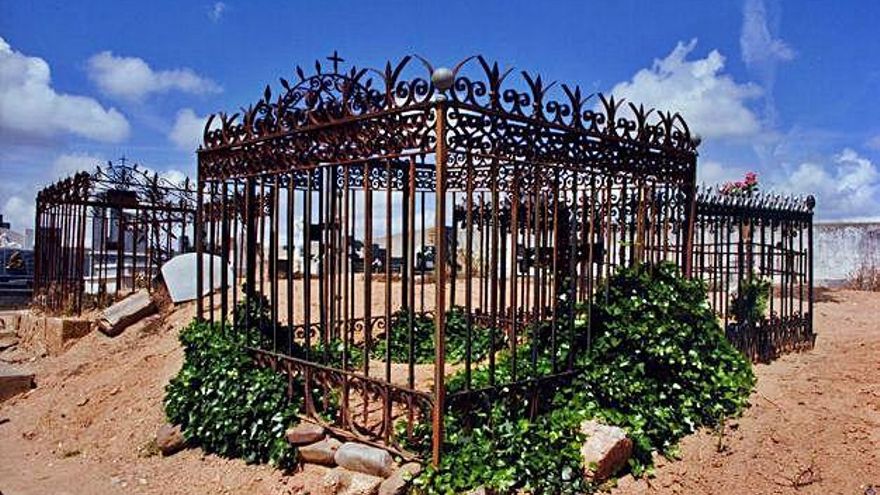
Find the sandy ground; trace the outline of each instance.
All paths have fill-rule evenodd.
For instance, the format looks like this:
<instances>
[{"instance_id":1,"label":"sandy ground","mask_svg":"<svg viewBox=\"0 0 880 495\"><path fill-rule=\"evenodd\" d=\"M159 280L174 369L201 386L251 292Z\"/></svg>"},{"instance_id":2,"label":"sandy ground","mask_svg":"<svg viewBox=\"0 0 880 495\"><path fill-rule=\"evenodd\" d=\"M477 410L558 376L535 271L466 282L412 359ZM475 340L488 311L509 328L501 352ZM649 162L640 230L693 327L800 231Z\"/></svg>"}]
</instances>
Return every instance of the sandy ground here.
<instances>
[{"instance_id":1,"label":"sandy ground","mask_svg":"<svg viewBox=\"0 0 880 495\"><path fill-rule=\"evenodd\" d=\"M31 494L109 494L306 493L325 469L313 466L288 476L267 466L249 466L237 460L224 460L192 448L168 458L153 455L149 445L163 419L161 402L165 385L180 367L182 357L175 331L192 316L192 306L178 309L163 327L149 331L135 326L113 340L93 332L60 357L31 359L21 350L0 354L0 359L26 359L21 365L35 371L39 388L0 405L0 492L4 495ZM817 307L817 326L820 336L814 351L784 357L771 364L757 366L758 387L744 416L727 424L719 453L717 432L706 431L690 436L681 443L681 460L662 462L655 478L644 480L621 479L615 494L659 493L863 494L869 485L880 483L880 294L838 291L825 294Z\"/></svg>"}]
</instances>

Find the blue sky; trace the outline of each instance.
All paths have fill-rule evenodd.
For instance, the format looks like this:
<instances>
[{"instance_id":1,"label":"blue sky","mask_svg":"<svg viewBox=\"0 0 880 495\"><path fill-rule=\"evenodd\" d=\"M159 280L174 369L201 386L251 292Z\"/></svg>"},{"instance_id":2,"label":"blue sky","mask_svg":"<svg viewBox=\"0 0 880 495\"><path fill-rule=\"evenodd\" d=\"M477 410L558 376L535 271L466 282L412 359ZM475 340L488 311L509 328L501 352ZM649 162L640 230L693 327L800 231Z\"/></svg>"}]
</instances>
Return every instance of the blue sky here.
<instances>
[{"instance_id":1,"label":"blue sky","mask_svg":"<svg viewBox=\"0 0 880 495\"><path fill-rule=\"evenodd\" d=\"M337 49L348 63L376 67L416 52L438 65L449 65L478 52L505 65L543 74L546 79L566 82L682 113L703 137L699 175L708 182L736 179L749 170L757 170L765 188L817 194L820 219L880 218L880 45L872 24L880 17L880 1L782 1L778 0L569 2L358 2L156 1L28 2L0 0L0 178L0 211L20 229L32 222L33 195L40 187L72 171L124 155L172 176L195 173L195 149L203 118L211 112L236 109L257 99L267 83L277 85L278 76L291 77L296 64L307 66Z\"/></svg>"}]
</instances>

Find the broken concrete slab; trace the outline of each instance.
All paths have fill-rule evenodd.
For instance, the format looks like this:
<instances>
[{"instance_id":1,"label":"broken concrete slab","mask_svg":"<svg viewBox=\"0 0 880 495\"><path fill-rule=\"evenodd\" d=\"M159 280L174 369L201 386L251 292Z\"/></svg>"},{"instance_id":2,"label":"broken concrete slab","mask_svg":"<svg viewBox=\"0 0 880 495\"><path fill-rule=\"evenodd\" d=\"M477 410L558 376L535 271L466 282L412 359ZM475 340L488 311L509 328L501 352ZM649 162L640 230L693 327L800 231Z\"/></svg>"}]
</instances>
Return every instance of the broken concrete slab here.
<instances>
[{"instance_id":1,"label":"broken concrete slab","mask_svg":"<svg viewBox=\"0 0 880 495\"><path fill-rule=\"evenodd\" d=\"M323 439L325 435L325 429L321 426L313 423L303 422L288 429L285 434L288 442L294 445L305 445L314 443Z\"/></svg>"},{"instance_id":2,"label":"broken concrete slab","mask_svg":"<svg viewBox=\"0 0 880 495\"><path fill-rule=\"evenodd\" d=\"M309 445L300 446L298 450L300 458L303 462L318 464L328 466L336 466L335 456L342 443L331 437L327 437L320 441Z\"/></svg>"},{"instance_id":3,"label":"broken concrete slab","mask_svg":"<svg viewBox=\"0 0 880 495\"><path fill-rule=\"evenodd\" d=\"M317 493L321 495L375 495L378 490L383 478L356 472L352 472L342 468L337 467L326 474L320 483Z\"/></svg>"},{"instance_id":4,"label":"broken concrete slab","mask_svg":"<svg viewBox=\"0 0 880 495\"><path fill-rule=\"evenodd\" d=\"M141 290L112 305L104 310L97 322L100 330L105 334L112 337L120 334L129 326L138 321L156 312L157 310L149 294L146 290Z\"/></svg>"},{"instance_id":5,"label":"broken concrete slab","mask_svg":"<svg viewBox=\"0 0 880 495\"><path fill-rule=\"evenodd\" d=\"M172 302L176 303L194 300L197 296L197 253L186 253L174 257L164 264L161 269L163 279ZM202 264L203 268L203 296L221 288L222 274L225 268L227 272L227 281L231 283L234 279L231 266L223 262L222 258L215 255L203 254Z\"/></svg>"},{"instance_id":6,"label":"broken concrete slab","mask_svg":"<svg viewBox=\"0 0 880 495\"><path fill-rule=\"evenodd\" d=\"M605 425L593 420L587 420L582 423L580 429L586 438L581 450L585 478L594 481L605 481L626 465L632 453L633 443L622 428Z\"/></svg>"},{"instance_id":7,"label":"broken concrete slab","mask_svg":"<svg viewBox=\"0 0 880 495\"><path fill-rule=\"evenodd\" d=\"M386 479L380 485L378 491L378 495L404 495L407 491L411 483L412 478L419 474L422 468L421 465L415 462L411 462L405 464L395 471Z\"/></svg>"},{"instance_id":8,"label":"broken concrete slab","mask_svg":"<svg viewBox=\"0 0 880 495\"><path fill-rule=\"evenodd\" d=\"M390 476L394 469L394 462L390 454L385 450L353 442L345 442L337 451L335 455L335 460L338 465L350 470L374 476L378 476L384 478Z\"/></svg>"},{"instance_id":9,"label":"broken concrete slab","mask_svg":"<svg viewBox=\"0 0 880 495\"><path fill-rule=\"evenodd\" d=\"M28 391L35 387L35 383L34 374L14 367L0 361L0 403L15 396Z\"/></svg>"},{"instance_id":10,"label":"broken concrete slab","mask_svg":"<svg viewBox=\"0 0 880 495\"><path fill-rule=\"evenodd\" d=\"M80 339L92 331L92 322L84 319L55 317L46 318L44 329L44 340L46 348L50 355L57 356L64 352L74 341Z\"/></svg>"}]
</instances>

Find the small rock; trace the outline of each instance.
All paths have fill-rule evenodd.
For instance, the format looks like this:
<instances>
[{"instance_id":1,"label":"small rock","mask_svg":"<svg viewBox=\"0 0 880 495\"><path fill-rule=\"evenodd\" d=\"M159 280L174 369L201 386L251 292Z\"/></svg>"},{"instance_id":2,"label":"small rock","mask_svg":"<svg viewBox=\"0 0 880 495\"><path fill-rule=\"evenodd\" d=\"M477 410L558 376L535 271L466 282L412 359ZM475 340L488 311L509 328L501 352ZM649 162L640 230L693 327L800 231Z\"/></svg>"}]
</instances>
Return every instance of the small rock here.
<instances>
[{"instance_id":1,"label":"small rock","mask_svg":"<svg viewBox=\"0 0 880 495\"><path fill-rule=\"evenodd\" d=\"M625 431L618 427L608 426L591 420L581 423L581 432L587 436L581 451L586 478L595 481L603 481L609 478L627 463L633 448L632 440L627 437Z\"/></svg>"},{"instance_id":2,"label":"small rock","mask_svg":"<svg viewBox=\"0 0 880 495\"><path fill-rule=\"evenodd\" d=\"M481 486L476 488L469 491L466 495L488 495L488 491L487 490L484 486Z\"/></svg>"},{"instance_id":3,"label":"small rock","mask_svg":"<svg viewBox=\"0 0 880 495\"><path fill-rule=\"evenodd\" d=\"M336 466L335 456L342 443L334 438L327 437L320 441L309 445L302 446L298 448L300 459L305 462L330 466Z\"/></svg>"},{"instance_id":4,"label":"small rock","mask_svg":"<svg viewBox=\"0 0 880 495\"><path fill-rule=\"evenodd\" d=\"M421 465L415 462L411 462L405 464L395 471L379 486L378 495L404 495L407 489L410 484L410 480L421 472Z\"/></svg>"},{"instance_id":5,"label":"small rock","mask_svg":"<svg viewBox=\"0 0 880 495\"><path fill-rule=\"evenodd\" d=\"M335 460L338 465L350 470L355 471L374 476L387 477L392 473L394 467L394 463L390 454L385 450L353 442L345 442L337 451L335 455Z\"/></svg>"},{"instance_id":6,"label":"small rock","mask_svg":"<svg viewBox=\"0 0 880 495\"><path fill-rule=\"evenodd\" d=\"M352 472L338 467L327 473L321 481L320 485L317 492L320 495L375 495L377 492L382 481L382 478L356 472Z\"/></svg>"},{"instance_id":7,"label":"small rock","mask_svg":"<svg viewBox=\"0 0 880 495\"><path fill-rule=\"evenodd\" d=\"M315 443L323 439L325 434L325 430L322 426L312 423L304 422L290 428L286 432L286 437L289 443L296 445L303 445Z\"/></svg>"},{"instance_id":8,"label":"small rock","mask_svg":"<svg viewBox=\"0 0 880 495\"><path fill-rule=\"evenodd\" d=\"M156 437L156 443L163 456L169 456L183 449L186 445L186 440L179 426L178 425L164 424L158 429Z\"/></svg>"},{"instance_id":9,"label":"small rock","mask_svg":"<svg viewBox=\"0 0 880 495\"><path fill-rule=\"evenodd\" d=\"M90 400L88 396L82 398L77 402L77 406L81 407L86 405L89 401Z\"/></svg>"}]
</instances>

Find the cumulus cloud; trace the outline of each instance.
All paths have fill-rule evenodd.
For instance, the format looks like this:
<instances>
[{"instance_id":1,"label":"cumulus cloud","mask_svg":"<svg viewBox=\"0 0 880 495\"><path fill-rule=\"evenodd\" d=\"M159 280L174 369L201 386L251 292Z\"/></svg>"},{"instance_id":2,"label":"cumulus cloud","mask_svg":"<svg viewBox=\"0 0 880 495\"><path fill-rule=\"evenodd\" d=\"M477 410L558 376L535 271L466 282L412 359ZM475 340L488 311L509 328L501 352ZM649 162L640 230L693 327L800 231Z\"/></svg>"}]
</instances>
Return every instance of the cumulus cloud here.
<instances>
[{"instance_id":1,"label":"cumulus cloud","mask_svg":"<svg viewBox=\"0 0 880 495\"><path fill-rule=\"evenodd\" d=\"M218 22L225 12L228 6L223 2L215 2L210 9L208 14L210 19L214 22Z\"/></svg>"},{"instance_id":2,"label":"cumulus cloud","mask_svg":"<svg viewBox=\"0 0 880 495\"><path fill-rule=\"evenodd\" d=\"M817 202L817 216L829 219L849 219L877 217L880 213L880 173L873 162L849 148L845 148L842 152L834 156L827 166L813 162L801 163L788 178L775 186L783 191L798 194L810 193L815 195Z\"/></svg>"},{"instance_id":3,"label":"cumulus cloud","mask_svg":"<svg viewBox=\"0 0 880 495\"><path fill-rule=\"evenodd\" d=\"M125 117L114 108L106 109L94 99L82 96L59 93L51 86L51 71L48 63L41 58L27 56L15 50L0 36L0 129L3 133L26 137L48 137L62 132L100 141L120 142L129 136L129 124Z\"/></svg>"},{"instance_id":4,"label":"cumulus cloud","mask_svg":"<svg viewBox=\"0 0 880 495\"><path fill-rule=\"evenodd\" d=\"M191 108L184 108L178 112L174 123L167 136L178 148L189 151L194 151L199 145L201 141L205 123L208 117L202 116L198 116Z\"/></svg>"},{"instance_id":5,"label":"cumulus cloud","mask_svg":"<svg viewBox=\"0 0 880 495\"><path fill-rule=\"evenodd\" d=\"M651 68L642 69L633 76L632 80L619 83L610 91L613 95L638 104L681 113L693 132L709 138L744 137L755 135L761 128L758 117L746 104L763 93L758 86L750 83L738 83L728 74L724 73L725 57L716 50L712 50L705 58L688 60L698 41L694 39L687 43L679 42L673 51L663 59L656 59Z\"/></svg>"},{"instance_id":6,"label":"cumulus cloud","mask_svg":"<svg viewBox=\"0 0 880 495\"><path fill-rule=\"evenodd\" d=\"M123 99L137 101L150 94L177 91L194 94L208 94L221 92L222 88L212 80L200 76L188 68L164 70L154 70L142 58L117 56L108 50L91 56L88 62L88 70L89 76L104 94Z\"/></svg>"}]
</instances>

